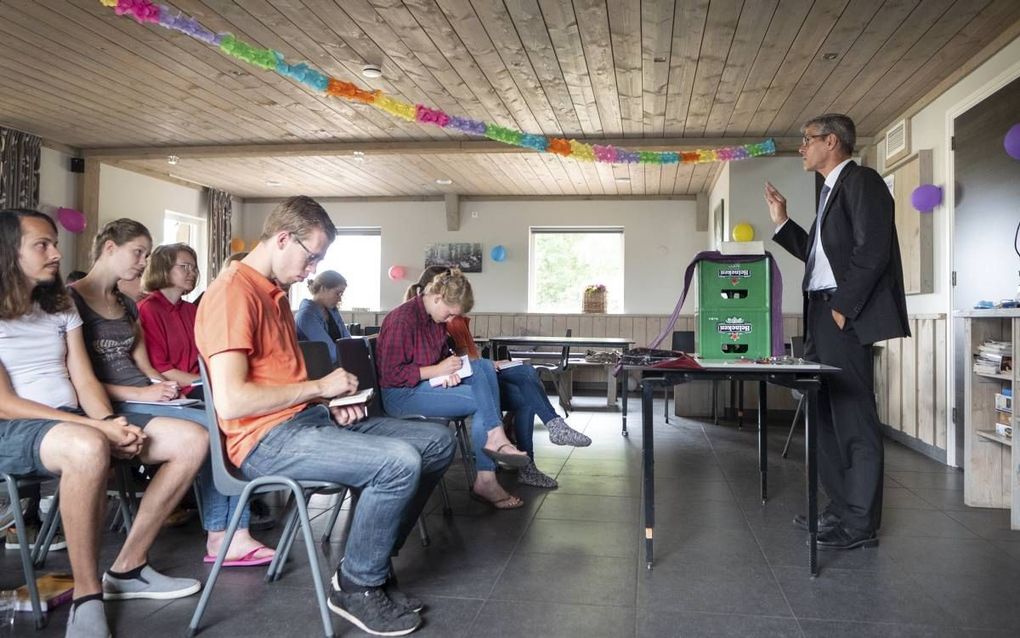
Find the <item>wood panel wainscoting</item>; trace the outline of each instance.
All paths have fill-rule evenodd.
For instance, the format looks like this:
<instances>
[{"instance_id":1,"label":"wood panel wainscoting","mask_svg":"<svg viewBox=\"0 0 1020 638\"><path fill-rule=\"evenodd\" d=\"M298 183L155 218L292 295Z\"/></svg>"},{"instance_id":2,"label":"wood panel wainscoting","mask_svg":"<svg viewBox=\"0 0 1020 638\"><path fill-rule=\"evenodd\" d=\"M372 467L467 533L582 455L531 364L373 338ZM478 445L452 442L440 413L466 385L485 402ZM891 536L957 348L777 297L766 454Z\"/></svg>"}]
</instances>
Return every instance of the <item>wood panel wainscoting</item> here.
<instances>
[{"instance_id":1,"label":"wood panel wainscoting","mask_svg":"<svg viewBox=\"0 0 1020 638\"><path fill-rule=\"evenodd\" d=\"M879 417L890 437L943 463L946 461L948 419L946 398L947 370L947 323L945 314L917 314L908 316L912 337L881 342L875 346L875 391Z\"/></svg>"}]
</instances>

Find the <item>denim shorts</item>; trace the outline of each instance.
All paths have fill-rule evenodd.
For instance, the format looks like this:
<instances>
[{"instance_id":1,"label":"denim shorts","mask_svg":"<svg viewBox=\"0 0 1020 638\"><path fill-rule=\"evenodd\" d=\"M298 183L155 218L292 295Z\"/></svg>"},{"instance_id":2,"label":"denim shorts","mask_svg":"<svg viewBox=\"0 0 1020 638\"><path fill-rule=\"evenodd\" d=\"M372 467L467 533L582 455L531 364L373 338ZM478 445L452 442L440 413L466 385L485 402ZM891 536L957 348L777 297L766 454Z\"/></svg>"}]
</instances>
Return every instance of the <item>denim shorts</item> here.
<instances>
[{"instance_id":1,"label":"denim shorts","mask_svg":"<svg viewBox=\"0 0 1020 638\"><path fill-rule=\"evenodd\" d=\"M0 420L0 472L20 476L55 476L44 467L40 456L40 450L42 442L48 432L62 421L53 419L14 419L10 420ZM130 424L143 428L155 417L149 415L133 414L123 414ZM78 415L85 414L79 409L59 408L63 411Z\"/></svg>"}]
</instances>

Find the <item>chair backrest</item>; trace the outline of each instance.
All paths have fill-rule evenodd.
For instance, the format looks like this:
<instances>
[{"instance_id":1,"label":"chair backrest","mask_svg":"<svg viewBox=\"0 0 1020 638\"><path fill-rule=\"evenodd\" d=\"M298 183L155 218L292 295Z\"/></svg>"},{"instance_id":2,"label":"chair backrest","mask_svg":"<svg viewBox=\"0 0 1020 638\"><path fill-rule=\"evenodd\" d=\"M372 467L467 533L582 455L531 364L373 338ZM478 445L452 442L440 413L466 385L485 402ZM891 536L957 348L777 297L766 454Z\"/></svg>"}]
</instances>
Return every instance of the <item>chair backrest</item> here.
<instances>
[{"instance_id":1,"label":"chair backrest","mask_svg":"<svg viewBox=\"0 0 1020 638\"><path fill-rule=\"evenodd\" d=\"M675 351L681 351L689 354L696 351L695 336L695 331L674 331L672 334L672 342L671 349Z\"/></svg>"},{"instance_id":2,"label":"chair backrest","mask_svg":"<svg viewBox=\"0 0 1020 638\"><path fill-rule=\"evenodd\" d=\"M305 363L306 370L309 380L314 380L322 378L332 372L334 368L329 352L327 344L319 341L299 341L298 344L301 350Z\"/></svg>"},{"instance_id":3,"label":"chair backrest","mask_svg":"<svg viewBox=\"0 0 1020 638\"><path fill-rule=\"evenodd\" d=\"M383 415L378 377L370 343L374 341L360 336L336 340L336 344L338 356L342 368L357 377L359 389L374 388L375 394L368 406L368 415L372 417Z\"/></svg>"},{"instance_id":4,"label":"chair backrest","mask_svg":"<svg viewBox=\"0 0 1020 638\"><path fill-rule=\"evenodd\" d=\"M347 323L348 332L353 336L361 336L363 333L363 329L362 324L357 322Z\"/></svg>"},{"instance_id":5,"label":"chair backrest","mask_svg":"<svg viewBox=\"0 0 1020 638\"><path fill-rule=\"evenodd\" d=\"M380 332L380 326L365 326L363 330L365 336L377 334Z\"/></svg>"},{"instance_id":6,"label":"chair backrest","mask_svg":"<svg viewBox=\"0 0 1020 638\"><path fill-rule=\"evenodd\" d=\"M232 496L239 495L243 490L247 482L242 476L239 470L233 466L227 456L222 432L218 426L218 421L214 404L214 392L204 359L200 356L198 361L205 394L206 425L208 430L210 446L210 462L215 486L218 492L226 496Z\"/></svg>"},{"instance_id":7,"label":"chair backrest","mask_svg":"<svg viewBox=\"0 0 1020 638\"><path fill-rule=\"evenodd\" d=\"M792 336L790 340L791 352L791 356L798 358L804 357L804 340L803 336Z\"/></svg>"}]
</instances>

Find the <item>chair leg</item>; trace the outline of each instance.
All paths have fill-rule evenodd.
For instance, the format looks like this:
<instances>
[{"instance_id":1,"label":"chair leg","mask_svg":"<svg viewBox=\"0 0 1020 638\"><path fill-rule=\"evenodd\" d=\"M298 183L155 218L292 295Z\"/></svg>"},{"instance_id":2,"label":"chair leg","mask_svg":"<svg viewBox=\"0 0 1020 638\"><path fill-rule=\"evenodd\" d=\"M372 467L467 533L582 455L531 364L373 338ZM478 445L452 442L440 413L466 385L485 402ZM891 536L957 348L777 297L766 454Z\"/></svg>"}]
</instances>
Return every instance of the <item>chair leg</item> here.
<instances>
[{"instance_id":1,"label":"chair leg","mask_svg":"<svg viewBox=\"0 0 1020 638\"><path fill-rule=\"evenodd\" d=\"M133 517L131 487L128 480L127 471L127 467L123 464L117 464L114 471L120 502L120 512L123 518L125 533L129 532L133 522Z\"/></svg>"},{"instance_id":2,"label":"chair leg","mask_svg":"<svg viewBox=\"0 0 1020 638\"><path fill-rule=\"evenodd\" d=\"M294 529L296 522L296 511L294 503L295 500L292 495L288 500L284 516L286 522L273 558L265 576L265 582L269 583L278 579L282 570L282 566L286 559L285 552L289 540L293 537Z\"/></svg>"},{"instance_id":3,"label":"chair leg","mask_svg":"<svg viewBox=\"0 0 1020 638\"><path fill-rule=\"evenodd\" d=\"M472 456L470 435L463 419L457 419L455 423L456 438L461 452L462 459L469 490L474 482L474 465Z\"/></svg>"},{"instance_id":4,"label":"chair leg","mask_svg":"<svg viewBox=\"0 0 1020 638\"><path fill-rule=\"evenodd\" d=\"M428 547L430 544L430 537L427 526L425 515L423 513L418 520L418 528L422 547Z\"/></svg>"},{"instance_id":5,"label":"chair leg","mask_svg":"<svg viewBox=\"0 0 1020 638\"><path fill-rule=\"evenodd\" d=\"M788 435L784 447L782 454L782 458L787 458L788 453L795 430L796 430L798 418L803 407L804 397L802 396L798 401L798 402Z\"/></svg>"},{"instance_id":6,"label":"chair leg","mask_svg":"<svg viewBox=\"0 0 1020 638\"><path fill-rule=\"evenodd\" d=\"M61 519L59 507L60 506L59 489L54 495L47 515L40 530L36 545L33 549L32 557L33 563L36 568L41 568L44 564L56 533L60 526Z\"/></svg>"},{"instance_id":7,"label":"chair leg","mask_svg":"<svg viewBox=\"0 0 1020 638\"><path fill-rule=\"evenodd\" d=\"M443 514L448 517L452 516L453 512L447 487L445 481L445 477L440 479L439 486L443 502Z\"/></svg>"},{"instance_id":8,"label":"chair leg","mask_svg":"<svg viewBox=\"0 0 1020 638\"><path fill-rule=\"evenodd\" d=\"M301 496L299 489L295 489L295 499L300 528L304 538L309 561L309 565L315 589L325 636L329 638L333 638L334 634L331 618L327 605L326 594L320 574L319 561L308 514L306 501Z\"/></svg>"},{"instance_id":9,"label":"chair leg","mask_svg":"<svg viewBox=\"0 0 1020 638\"><path fill-rule=\"evenodd\" d=\"M324 544L328 543L330 539L347 494L347 490L342 491L337 493L338 500L332 510L323 535L320 541Z\"/></svg>"},{"instance_id":10,"label":"chair leg","mask_svg":"<svg viewBox=\"0 0 1020 638\"><path fill-rule=\"evenodd\" d=\"M15 520L16 531L20 547L20 556L28 590L36 629L43 629L46 619L42 612L29 543L28 535L20 505L20 497L15 478L10 475L3 475L8 488L9 497ZM41 537L37 535L36 543L40 543Z\"/></svg>"}]
</instances>

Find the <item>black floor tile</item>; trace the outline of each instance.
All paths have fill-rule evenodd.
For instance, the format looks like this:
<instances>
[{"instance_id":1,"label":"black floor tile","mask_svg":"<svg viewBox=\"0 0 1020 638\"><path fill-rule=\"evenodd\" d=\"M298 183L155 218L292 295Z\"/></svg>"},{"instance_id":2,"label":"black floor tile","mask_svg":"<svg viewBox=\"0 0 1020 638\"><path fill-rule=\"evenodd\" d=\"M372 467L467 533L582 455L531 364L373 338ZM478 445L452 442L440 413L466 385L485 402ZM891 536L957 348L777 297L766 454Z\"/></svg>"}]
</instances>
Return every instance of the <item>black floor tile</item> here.
<instances>
[{"instance_id":1,"label":"black floor tile","mask_svg":"<svg viewBox=\"0 0 1020 638\"><path fill-rule=\"evenodd\" d=\"M638 577L638 606L658 611L672 611L722 613L733 613L736 605L743 615L789 616L793 615L769 567L763 562L656 562L652 570L642 570Z\"/></svg>"},{"instance_id":2,"label":"black floor tile","mask_svg":"<svg viewBox=\"0 0 1020 638\"><path fill-rule=\"evenodd\" d=\"M574 555L544 554L516 554L503 572L491 596L490 600L532 601L624 607L634 607L636 562L628 558L616 558Z\"/></svg>"},{"instance_id":3,"label":"black floor tile","mask_svg":"<svg viewBox=\"0 0 1020 638\"><path fill-rule=\"evenodd\" d=\"M639 504L639 499L630 497L600 496L595 496L554 493L548 495L535 517L539 519L555 519L578 520L630 523L637 520Z\"/></svg>"},{"instance_id":4,"label":"black floor tile","mask_svg":"<svg viewBox=\"0 0 1020 638\"><path fill-rule=\"evenodd\" d=\"M801 633L795 618L727 614L685 613L667 612L639 609L636 634L637 638L726 638L734 636L744 636L758 638L789 638L800 637ZM740 608L740 603L736 602L733 607Z\"/></svg>"},{"instance_id":5,"label":"black floor tile","mask_svg":"<svg viewBox=\"0 0 1020 638\"><path fill-rule=\"evenodd\" d=\"M859 638L863 637L874 638L957 638L966 634L965 630L957 627L951 627L928 625L915 625L899 623L874 623L839 621L801 620L800 624L806 638Z\"/></svg>"},{"instance_id":6,"label":"black floor tile","mask_svg":"<svg viewBox=\"0 0 1020 638\"><path fill-rule=\"evenodd\" d=\"M532 638L542 636L582 636L586 638L626 638L634 634L634 608L627 608L533 602L515 602L495 600L486 603L472 625L469 635L481 638Z\"/></svg>"},{"instance_id":7,"label":"black floor tile","mask_svg":"<svg viewBox=\"0 0 1020 638\"><path fill-rule=\"evenodd\" d=\"M629 558L635 556L638 550L639 529L634 521L617 523L593 521L564 520L539 518L534 521L524 535L516 549L517 553L552 554L580 554L590 556Z\"/></svg>"}]
</instances>

